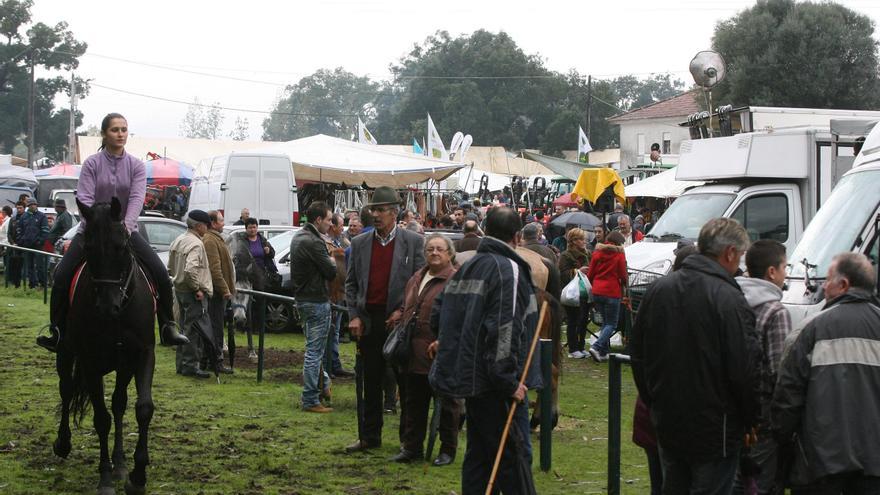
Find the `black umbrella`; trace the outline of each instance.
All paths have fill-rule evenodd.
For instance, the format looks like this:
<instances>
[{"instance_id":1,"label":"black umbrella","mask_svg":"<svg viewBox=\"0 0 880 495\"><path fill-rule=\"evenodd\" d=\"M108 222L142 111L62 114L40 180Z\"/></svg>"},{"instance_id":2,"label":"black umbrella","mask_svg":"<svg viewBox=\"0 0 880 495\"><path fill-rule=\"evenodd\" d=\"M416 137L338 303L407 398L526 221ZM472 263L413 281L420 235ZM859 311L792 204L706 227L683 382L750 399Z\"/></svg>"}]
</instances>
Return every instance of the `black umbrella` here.
<instances>
[{"instance_id":1,"label":"black umbrella","mask_svg":"<svg viewBox=\"0 0 880 495\"><path fill-rule=\"evenodd\" d=\"M602 225L602 220L593 214L581 211L573 211L564 213L552 220L551 225L552 225L564 228L569 225L576 225L580 228L587 229L591 229L598 225Z\"/></svg>"}]
</instances>

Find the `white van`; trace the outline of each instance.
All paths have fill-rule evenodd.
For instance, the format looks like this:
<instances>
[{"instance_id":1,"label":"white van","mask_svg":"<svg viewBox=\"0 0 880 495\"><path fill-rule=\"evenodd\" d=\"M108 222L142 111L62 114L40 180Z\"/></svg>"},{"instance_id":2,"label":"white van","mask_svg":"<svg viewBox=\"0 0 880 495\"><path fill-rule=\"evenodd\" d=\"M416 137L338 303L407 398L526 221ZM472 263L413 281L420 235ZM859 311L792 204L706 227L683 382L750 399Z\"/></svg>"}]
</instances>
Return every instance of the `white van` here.
<instances>
[{"instance_id":1,"label":"white van","mask_svg":"<svg viewBox=\"0 0 880 495\"><path fill-rule=\"evenodd\" d=\"M221 210L230 224L237 219L242 208L249 208L250 216L258 219L261 224L280 225L298 225L299 214L295 180L292 165L288 156L280 154L252 153L243 152L223 155L202 161L197 168L197 176L192 181L188 209Z\"/></svg>"}]
</instances>

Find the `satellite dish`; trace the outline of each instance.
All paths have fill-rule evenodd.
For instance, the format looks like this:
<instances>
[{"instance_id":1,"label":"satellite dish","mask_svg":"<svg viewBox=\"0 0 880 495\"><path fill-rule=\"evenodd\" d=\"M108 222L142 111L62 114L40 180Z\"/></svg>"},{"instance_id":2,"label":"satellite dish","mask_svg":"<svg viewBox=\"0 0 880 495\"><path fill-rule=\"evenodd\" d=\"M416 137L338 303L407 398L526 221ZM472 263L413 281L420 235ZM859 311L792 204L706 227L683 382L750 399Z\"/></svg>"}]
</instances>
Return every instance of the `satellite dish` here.
<instances>
[{"instance_id":1,"label":"satellite dish","mask_svg":"<svg viewBox=\"0 0 880 495\"><path fill-rule=\"evenodd\" d=\"M712 88L725 78L726 74L726 65L722 56L717 51L699 51L691 61L689 66L689 70L696 84L706 90L708 90Z\"/></svg>"}]
</instances>

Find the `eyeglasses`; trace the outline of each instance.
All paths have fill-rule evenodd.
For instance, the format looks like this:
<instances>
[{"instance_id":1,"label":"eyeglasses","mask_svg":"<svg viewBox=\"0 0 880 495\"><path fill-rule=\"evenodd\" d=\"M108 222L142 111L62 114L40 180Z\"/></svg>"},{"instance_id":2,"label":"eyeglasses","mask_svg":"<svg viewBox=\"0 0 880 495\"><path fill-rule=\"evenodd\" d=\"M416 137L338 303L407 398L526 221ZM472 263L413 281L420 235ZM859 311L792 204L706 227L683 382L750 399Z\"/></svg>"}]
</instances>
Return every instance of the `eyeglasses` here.
<instances>
[{"instance_id":1,"label":"eyeglasses","mask_svg":"<svg viewBox=\"0 0 880 495\"><path fill-rule=\"evenodd\" d=\"M424 249L426 253L430 253L434 252L441 253L446 252L449 250L447 248L439 247L428 247Z\"/></svg>"}]
</instances>

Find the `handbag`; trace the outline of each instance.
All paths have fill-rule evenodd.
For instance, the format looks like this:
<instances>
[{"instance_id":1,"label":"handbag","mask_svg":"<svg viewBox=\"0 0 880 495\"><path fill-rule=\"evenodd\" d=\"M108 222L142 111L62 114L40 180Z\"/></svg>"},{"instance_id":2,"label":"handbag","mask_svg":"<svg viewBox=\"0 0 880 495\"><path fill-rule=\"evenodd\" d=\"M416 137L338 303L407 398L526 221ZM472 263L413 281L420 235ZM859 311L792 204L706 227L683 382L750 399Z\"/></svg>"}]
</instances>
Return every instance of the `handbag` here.
<instances>
[{"instance_id":1,"label":"handbag","mask_svg":"<svg viewBox=\"0 0 880 495\"><path fill-rule=\"evenodd\" d=\"M579 270L575 270L575 277L562 289L560 300L561 304L565 306L580 307L582 298L588 301L591 299L591 285L588 278Z\"/></svg>"},{"instance_id":2,"label":"handbag","mask_svg":"<svg viewBox=\"0 0 880 495\"><path fill-rule=\"evenodd\" d=\"M404 322L399 323L388 335L382 349L382 354L386 361L399 366L405 365L408 361L410 350L410 343L415 324L417 324L417 319L414 315Z\"/></svg>"}]
</instances>

